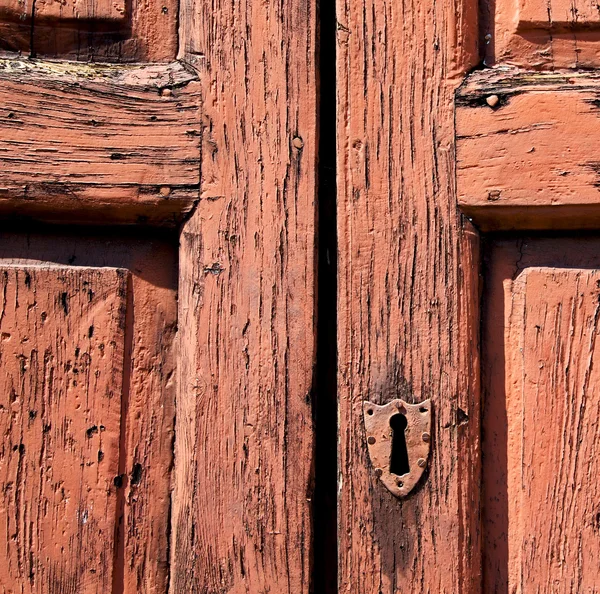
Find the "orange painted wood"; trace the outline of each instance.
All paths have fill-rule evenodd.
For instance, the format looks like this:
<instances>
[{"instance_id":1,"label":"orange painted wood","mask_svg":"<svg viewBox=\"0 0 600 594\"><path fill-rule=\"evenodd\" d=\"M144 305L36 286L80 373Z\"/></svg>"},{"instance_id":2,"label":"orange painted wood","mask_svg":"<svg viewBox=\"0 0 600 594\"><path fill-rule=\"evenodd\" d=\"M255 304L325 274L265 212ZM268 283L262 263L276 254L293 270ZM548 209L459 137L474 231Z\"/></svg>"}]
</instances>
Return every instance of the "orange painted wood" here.
<instances>
[{"instance_id":1,"label":"orange painted wood","mask_svg":"<svg viewBox=\"0 0 600 594\"><path fill-rule=\"evenodd\" d=\"M128 2L124 0L22 0L1 0L0 5L0 50L21 53L29 57L66 58L73 60L107 62L168 62L176 57L178 46L177 26L178 20L178 0L149 0L145 2Z\"/></svg>"},{"instance_id":2,"label":"orange painted wood","mask_svg":"<svg viewBox=\"0 0 600 594\"><path fill-rule=\"evenodd\" d=\"M181 233L178 330L181 358L178 368L171 579L171 592L205 592L307 594L311 587L312 502L314 453L312 407L315 355L315 236L317 144L317 2L307 1L233 3L186 0L181 4L181 56L197 67L203 90L203 153L200 203Z\"/></svg>"},{"instance_id":3,"label":"orange painted wood","mask_svg":"<svg viewBox=\"0 0 600 594\"><path fill-rule=\"evenodd\" d=\"M45 62L2 61L0 67L0 215L25 216L60 222L69 220L101 223L141 223L172 226L179 224L198 200L200 152L199 88L194 76L181 64L117 67Z\"/></svg>"},{"instance_id":4,"label":"orange painted wood","mask_svg":"<svg viewBox=\"0 0 600 594\"><path fill-rule=\"evenodd\" d=\"M504 229L593 228L600 226L600 162L590 150L600 140L600 125L598 99L600 80L595 74L532 74L508 71L483 71L470 77L457 95L456 127L457 141L457 177L458 199L461 209L484 230ZM491 97L498 102L493 108L488 103Z\"/></svg>"},{"instance_id":5,"label":"orange painted wood","mask_svg":"<svg viewBox=\"0 0 600 594\"><path fill-rule=\"evenodd\" d=\"M540 28L555 29L561 27L569 27L574 28L583 26L592 27L600 25L600 11L594 3L588 0L552 0L548 3L541 0L520 0L518 8L519 24L519 29L534 28Z\"/></svg>"},{"instance_id":6,"label":"orange painted wood","mask_svg":"<svg viewBox=\"0 0 600 594\"><path fill-rule=\"evenodd\" d=\"M0 589L2 593L46 593L52 591L67 591L98 594L112 591L114 542L118 495L115 479L119 468L122 391L124 380L127 273L120 269L108 269L26 266L10 267L3 265L0 269L0 358L0 432L4 436L0 448Z\"/></svg>"},{"instance_id":7,"label":"orange painted wood","mask_svg":"<svg viewBox=\"0 0 600 594\"><path fill-rule=\"evenodd\" d=\"M479 384L477 345L478 323L478 237L456 210L454 162L454 93L466 70L477 62L477 4L473 2L406 5L375 0L338 1L338 266L339 522L339 593L480 592L479 487ZM382 405L396 398L415 403L430 398L433 406L432 447L428 473L413 495L404 501L394 498L379 481L369 461L362 411L365 399Z\"/></svg>"},{"instance_id":8,"label":"orange painted wood","mask_svg":"<svg viewBox=\"0 0 600 594\"><path fill-rule=\"evenodd\" d=\"M485 65L500 64L508 64L535 69L552 70L556 68L591 68L600 66L600 11L596 3L586 0L504 0L493 0L482 5L485 23L483 29L486 36L485 53Z\"/></svg>"},{"instance_id":9,"label":"orange painted wood","mask_svg":"<svg viewBox=\"0 0 600 594\"><path fill-rule=\"evenodd\" d=\"M35 0L35 13L32 13L33 5L28 6L29 3L18 0L1 0L0 5L0 14L5 18L22 19L35 14L35 18L59 20L77 19L88 20L97 20L122 21L126 19L126 5L125 0L72 0L68 1L54 0Z\"/></svg>"},{"instance_id":10,"label":"orange painted wood","mask_svg":"<svg viewBox=\"0 0 600 594\"><path fill-rule=\"evenodd\" d=\"M594 397L599 381L597 360L598 308L600 293L600 264L597 239L584 238L553 240L508 240L493 243L487 268L486 321L484 328L486 404L484 419L484 468L486 556L485 592L507 588L511 592L594 592L597 586L597 567L600 559L598 501L600 487L597 478L600 467L596 453L600 432L600 402Z\"/></svg>"},{"instance_id":11,"label":"orange painted wood","mask_svg":"<svg viewBox=\"0 0 600 594\"><path fill-rule=\"evenodd\" d=\"M176 296L177 278L177 237L162 237L153 230L149 236L131 231L112 233L87 228L83 234L75 228L42 233L3 232L0 247L0 261L16 266L49 261L65 266L73 265L74 274L89 267L115 267L130 271L130 289L127 295L126 355L127 359L124 390L121 399L121 441L119 467L110 480L117 480L119 502L116 521L118 549L114 562L113 589L101 590L106 593L141 594L157 594L166 592L168 575L171 492L171 473L173 465L173 447L177 306ZM59 582L68 592L68 582ZM94 325L93 336L100 330Z\"/></svg>"}]
</instances>

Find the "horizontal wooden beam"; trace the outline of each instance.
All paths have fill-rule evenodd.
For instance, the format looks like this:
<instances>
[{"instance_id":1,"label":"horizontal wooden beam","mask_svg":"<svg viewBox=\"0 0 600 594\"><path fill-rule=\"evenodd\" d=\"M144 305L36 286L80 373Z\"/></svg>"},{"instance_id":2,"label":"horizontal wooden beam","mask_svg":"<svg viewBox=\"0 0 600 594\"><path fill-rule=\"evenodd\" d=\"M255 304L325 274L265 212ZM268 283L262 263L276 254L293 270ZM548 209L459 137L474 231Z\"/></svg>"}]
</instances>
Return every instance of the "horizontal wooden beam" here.
<instances>
[{"instance_id":1,"label":"horizontal wooden beam","mask_svg":"<svg viewBox=\"0 0 600 594\"><path fill-rule=\"evenodd\" d=\"M54 62L2 60L0 64L0 217L28 217L52 222L77 221L87 223L144 224L173 226L182 221L198 200L200 157L200 90L195 74L179 63L134 66L120 65L97 65Z\"/></svg>"},{"instance_id":2,"label":"horizontal wooden beam","mask_svg":"<svg viewBox=\"0 0 600 594\"><path fill-rule=\"evenodd\" d=\"M591 73L566 75L530 73L501 69L479 71L471 76L459 91L456 98L457 172L457 191L460 208L483 230L510 229L543 229L600 228L600 158L595 150L600 140L600 76Z\"/></svg>"}]
</instances>

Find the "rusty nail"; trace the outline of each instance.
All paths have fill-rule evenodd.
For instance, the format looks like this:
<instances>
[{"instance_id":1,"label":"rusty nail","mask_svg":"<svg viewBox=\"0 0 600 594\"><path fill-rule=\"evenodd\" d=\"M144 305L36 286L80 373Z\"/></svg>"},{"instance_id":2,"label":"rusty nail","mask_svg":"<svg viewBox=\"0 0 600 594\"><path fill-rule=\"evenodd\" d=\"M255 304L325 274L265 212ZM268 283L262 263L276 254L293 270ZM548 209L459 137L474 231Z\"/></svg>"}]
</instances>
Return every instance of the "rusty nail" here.
<instances>
[{"instance_id":1,"label":"rusty nail","mask_svg":"<svg viewBox=\"0 0 600 594\"><path fill-rule=\"evenodd\" d=\"M422 438L424 442L429 442L430 438L430 434L426 432L422 433Z\"/></svg>"},{"instance_id":2,"label":"rusty nail","mask_svg":"<svg viewBox=\"0 0 600 594\"><path fill-rule=\"evenodd\" d=\"M496 95L492 95L486 98L486 102L489 106L493 108L494 107L499 103L499 97Z\"/></svg>"},{"instance_id":3,"label":"rusty nail","mask_svg":"<svg viewBox=\"0 0 600 594\"><path fill-rule=\"evenodd\" d=\"M426 463L425 459L421 458L419 458L417 463L419 467L423 468L424 466L425 468Z\"/></svg>"},{"instance_id":4,"label":"rusty nail","mask_svg":"<svg viewBox=\"0 0 600 594\"><path fill-rule=\"evenodd\" d=\"M164 97L169 97L173 94L171 89L169 88L165 88L164 90L163 88L161 95Z\"/></svg>"},{"instance_id":5,"label":"rusty nail","mask_svg":"<svg viewBox=\"0 0 600 594\"><path fill-rule=\"evenodd\" d=\"M405 485L404 484L403 481L399 480L397 482L397 486L401 488Z\"/></svg>"},{"instance_id":6,"label":"rusty nail","mask_svg":"<svg viewBox=\"0 0 600 594\"><path fill-rule=\"evenodd\" d=\"M298 149L302 149L304 145L303 139L299 137L295 137L292 142L293 146Z\"/></svg>"},{"instance_id":7,"label":"rusty nail","mask_svg":"<svg viewBox=\"0 0 600 594\"><path fill-rule=\"evenodd\" d=\"M376 441L375 437L371 436L369 436L367 441L368 441L369 444L373 445Z\"/></svg>"},{"instance_id":8,"label":"rusty nail","mask_svg":"<svg viewBox=\"0 0 600 594\"><path fill-rule=\"evenodd\" d=\"M160 194L163 196L168 196L171 192L171 188L167 186L164 186L160 188Z\"/></svg>"},{"instance_id":9,"label":"rusty nail","mask_svg":"<svg viewBox=\"0 0 600 594\"><path fill-rule=\"evenodd\" d=\"M380 468L376 468L375 471L376 476L379 478L382 476L383 472L384 471Z\"/></svg>"}]
</instances>

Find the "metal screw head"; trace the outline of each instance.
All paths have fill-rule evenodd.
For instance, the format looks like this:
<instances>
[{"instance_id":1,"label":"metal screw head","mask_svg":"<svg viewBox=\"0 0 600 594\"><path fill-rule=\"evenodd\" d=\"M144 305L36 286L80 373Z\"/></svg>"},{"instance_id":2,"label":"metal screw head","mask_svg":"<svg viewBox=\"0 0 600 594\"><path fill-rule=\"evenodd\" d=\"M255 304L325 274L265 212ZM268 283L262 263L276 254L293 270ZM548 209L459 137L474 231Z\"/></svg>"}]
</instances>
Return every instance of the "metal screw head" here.
<instances>
[{"instance_id":1,"label":"metal screw head","mask_svg":"<svg viewBox=\"0 0 600 594\"><path fill-rule=\"evenodd\" d=\"M430 440L430 434L426 432L422 433L422 440L425 442L429 442Z\"/></svg>"},{"instance_id":2,"label":"metal screw head","mask_svg":"<svg viewBox=\"0 0 600 594\"><path fill-rule=\"evenodd\" d=\"M369 436L367 440L370 445L373 445L376 441L375 437L371 436Z\"/></svg>"},{"instance_id":3,"label":"metal screw head","mask_svg":"<svg viewBox=\"0 0 600 594\"><path fill-rule=\"evenodd\" d=\"M422 468L425 467L426 463L426 460L422 458L419 458L417 462L418 466Z\"/></svg>"},{"instance_id":4,"label":"metal screw head","mask_svg":"<svg viewBox=\"0 0 600 594\"><path fill-rule=\"evenodd\" d=\"M382 476L383 472L384 471L380 468L376 468L375 470L375 474L379 479Z\"/></svg>"},{"instance_id":5,"label":"metal screw head","mask_svg":"<svg viewBox=\"0 0 600 594\"><path fill-rule=\"evenodd\" d=\"M302 149L304 145L302 138L298 137L294 137L293 141L292 142L293 146L297 149Z\"/></svg>"}]
</instances>

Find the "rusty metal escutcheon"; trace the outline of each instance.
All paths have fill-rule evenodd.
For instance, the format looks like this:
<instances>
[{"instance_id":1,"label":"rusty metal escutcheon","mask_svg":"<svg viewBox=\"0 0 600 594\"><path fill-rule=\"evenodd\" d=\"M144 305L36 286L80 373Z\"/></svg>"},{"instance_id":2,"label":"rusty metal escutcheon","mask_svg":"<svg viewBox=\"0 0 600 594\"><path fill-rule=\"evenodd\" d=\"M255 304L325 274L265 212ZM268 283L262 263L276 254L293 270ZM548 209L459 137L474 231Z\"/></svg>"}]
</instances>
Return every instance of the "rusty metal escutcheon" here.
<instances>
[{"instance_id":1,"label":"rusty metal escutcheon","mask_svg":"<svg viewBox=\"0 0 600 594\"><path fill-rule=\"evenodd\" d=\"M384 405L378 405L367 401L363 402L363 411L369 455L377 476L391 493L398 497L406 497L417 485L426 469L429 457L431 440L431 400L426 400L418 404L410 404L400 399L396 399ZM390 470L392 460L393 442L397 439L405 439L407 471L402 474L396 474ZM406 417L404 435L393 435L400 430L393 428L393 420L400 415Z\"/></svg>"}]
</instances>

